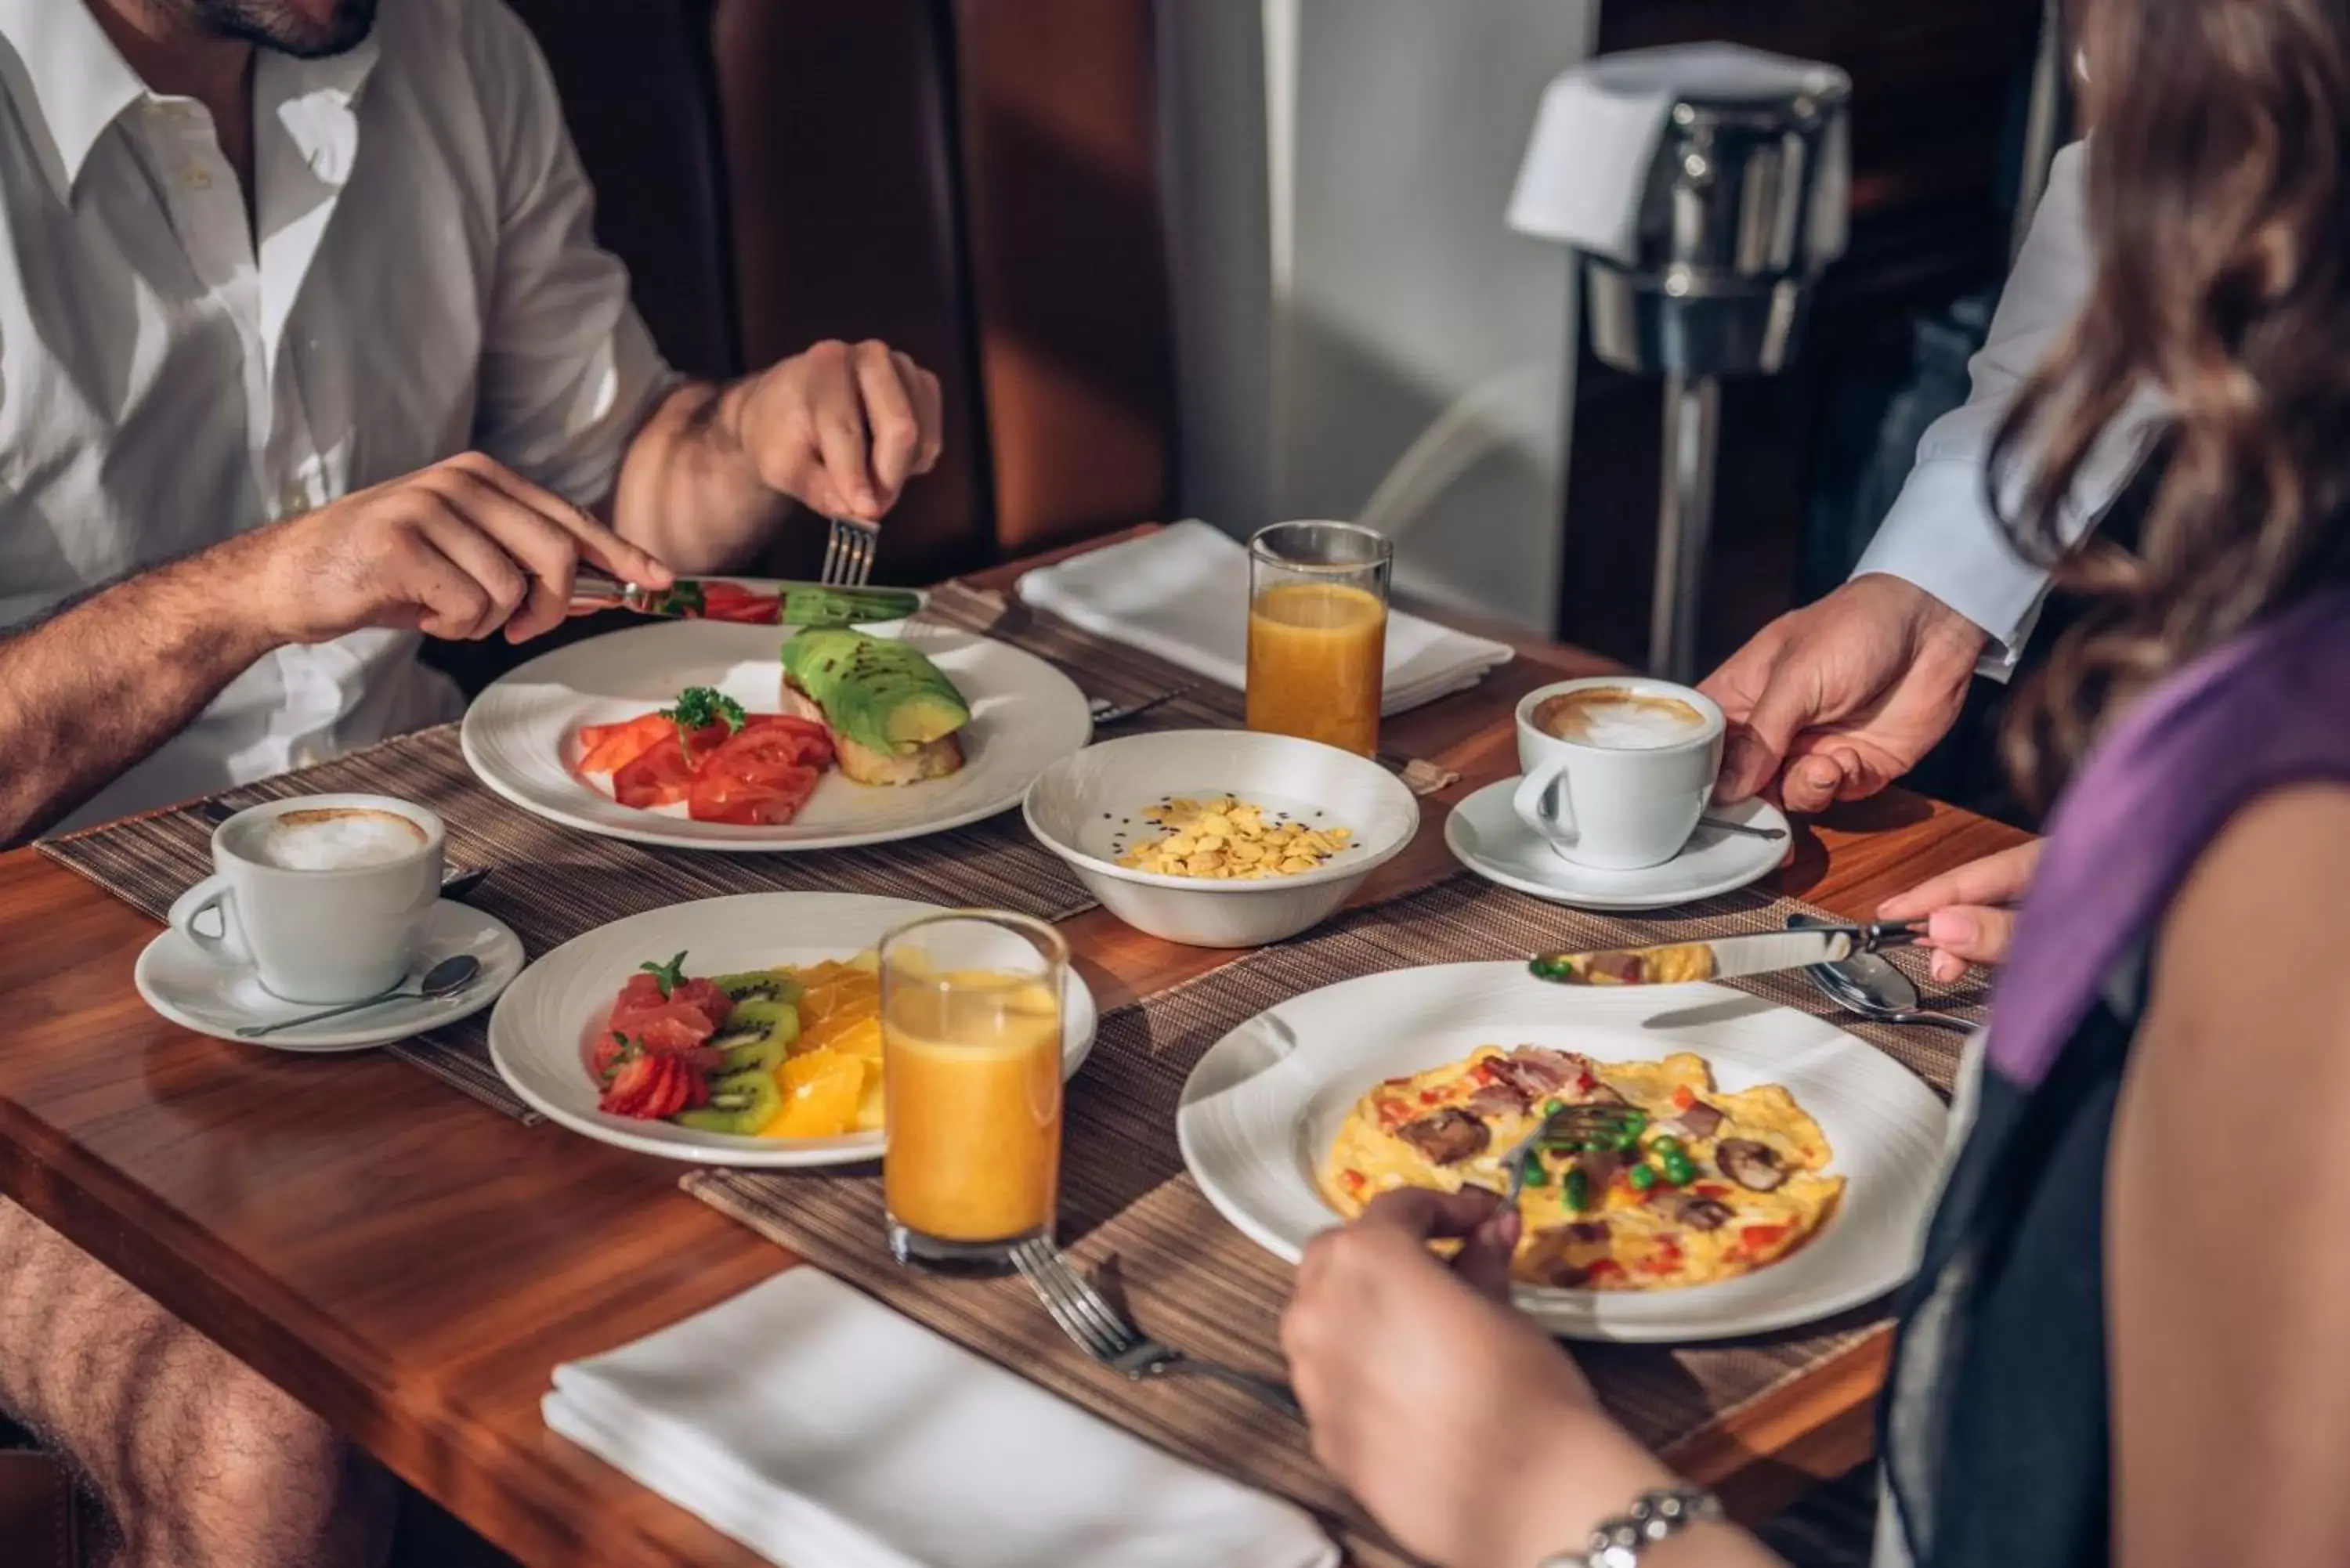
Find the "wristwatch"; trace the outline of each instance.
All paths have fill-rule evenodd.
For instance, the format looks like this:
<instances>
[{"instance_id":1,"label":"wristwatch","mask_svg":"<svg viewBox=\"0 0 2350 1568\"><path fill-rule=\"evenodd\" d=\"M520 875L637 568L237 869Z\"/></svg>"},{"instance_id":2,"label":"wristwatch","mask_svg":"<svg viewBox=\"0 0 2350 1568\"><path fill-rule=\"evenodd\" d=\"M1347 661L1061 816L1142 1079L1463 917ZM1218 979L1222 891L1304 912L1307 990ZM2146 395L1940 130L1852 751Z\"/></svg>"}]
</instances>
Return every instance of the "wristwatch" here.
<instances>
[{"instance_id":1,"label":"wristwatch","mask_svg":"<svg viewBox=\"0 0 2350 1568\"><path fill-rule=\"evenodd\" d=\"M1694 1524L1722 1518L1720 1501L1709 1490L1690 1486L1654 1490L1640 1496L1625 1515L1606 1520L1594 1530L1584 1551L1557 1553L1544 1559L1538 1568L1636 1568L1648 1546Z\"/></svg>"}]
</instances>

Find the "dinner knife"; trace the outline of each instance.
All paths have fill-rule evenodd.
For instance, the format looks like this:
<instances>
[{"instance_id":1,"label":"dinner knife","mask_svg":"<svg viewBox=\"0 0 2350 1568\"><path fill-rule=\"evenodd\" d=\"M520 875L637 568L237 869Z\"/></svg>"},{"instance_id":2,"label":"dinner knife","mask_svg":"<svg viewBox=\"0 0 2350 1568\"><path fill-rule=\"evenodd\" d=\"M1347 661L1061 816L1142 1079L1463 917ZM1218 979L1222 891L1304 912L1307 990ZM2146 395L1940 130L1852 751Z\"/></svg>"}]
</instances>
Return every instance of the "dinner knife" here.
<instances>
[{"instance_id":1,"label":"dinner knife","mask_svg":"<svg viewBox=\"0 0 2350 1568\"><path fill-rule=\"evenodd\" d=\"M1839 961L1854 956L1913 944L1925 935L1926 922L1920 920L1821 927L1639 948L1578 953L1553 952L1534 956L1528 968L1537 979L1567 985L1617 985L1669 983L1741 977Z\"/></svg>"},{"instance_id":2,"label":"dinner knife","mask_svg":"<svg viewBox=\"0 0 2350 1568\"><path fill-rule=\"evenodd\" d=\"M899 620L914 615L923 607L923 596L916 590L881 587L846 587L809 582L746 577L679 578L668 588L653 589L585 571L577 576L568 606L573 616L616 608L670 618L703 618L797 627L866 624Z\"/></svg>"}]
</instances>

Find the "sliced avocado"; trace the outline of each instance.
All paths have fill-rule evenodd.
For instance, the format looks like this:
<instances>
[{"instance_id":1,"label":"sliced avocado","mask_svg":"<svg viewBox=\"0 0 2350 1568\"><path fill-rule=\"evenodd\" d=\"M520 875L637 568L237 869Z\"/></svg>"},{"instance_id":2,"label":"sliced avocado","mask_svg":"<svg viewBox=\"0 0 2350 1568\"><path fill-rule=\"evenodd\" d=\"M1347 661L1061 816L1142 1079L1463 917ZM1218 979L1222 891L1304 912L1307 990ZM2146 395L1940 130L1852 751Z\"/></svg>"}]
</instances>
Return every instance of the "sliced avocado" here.
<instances>
[{"instance_id":1,"label":"sliced avocado","mask_svg":"<svg viewBox=\"0 0 2350 1568\"><path fill-rule=\"evenodd\" d=\"M813 628L800 632L783 646L782 659L788 677L819 705L835 731L876 751L902 755L962 728L972 718L968 705L948 678L919 649L903 641L879 639L847 628Z\"/></svg>"},{"instance_id":2,"label":"sliced avocado","mask_svg":"<svg viewBox=\"0 0 2350 1568\"><path fill-rule=\"evenodd\" d=\"M781 1064L800 1034L800 1023L796 1007L792 1002L754 998L737 1003L724 1024L705 1044L722 1050L718 1072L724 1075L757 1066L771 1070Z\"/></svg>"},{"instance_id":3,"label":"sliced avocado","mask_svg":"<svg viewBox=\"0 0 2350 1568\"><path fill-rule=\"evenodd\" d=\"M754 1000L795 1002L803 989L795 975L787 969L774 969L716 976L712 981L739 1004Z\"/></svg>"},{"instance_id":4,"label":"sliced avocado","mask_svg":"<svg viewBox=\"0 0 2350 1568\"><path fill-rule=\"evenodd\" d=\"M710 1101L703 1106L680 1112L670 1119L677 1125L702 1131L743 1135L756 1135L782 1107L782 1094L772 1070L761 1068L720 1076L712 1080Z\"/></svg>"}]
</instances>

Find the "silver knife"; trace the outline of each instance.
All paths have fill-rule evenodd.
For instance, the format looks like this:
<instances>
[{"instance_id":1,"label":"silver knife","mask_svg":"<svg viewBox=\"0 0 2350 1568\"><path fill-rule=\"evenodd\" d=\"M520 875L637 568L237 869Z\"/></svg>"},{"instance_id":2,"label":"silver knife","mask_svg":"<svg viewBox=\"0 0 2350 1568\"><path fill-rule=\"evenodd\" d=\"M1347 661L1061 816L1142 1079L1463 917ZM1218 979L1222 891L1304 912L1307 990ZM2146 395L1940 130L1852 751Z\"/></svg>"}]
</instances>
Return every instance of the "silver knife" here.
<instances>
[{"instance_id":1,"label":"silver knife","mask_svg":"<svg viewBox=\"0 0 2350 1568\"><path fill-rule=\"evenodd\" d=\"M1566 985L1663 984L1740 977L1839 961L1853 956L1912 944L1925 935L1926 922L1920 920L1845 926L1820 926L1801 929L1638 948L1581 953L1553 952L1534 956L1529 970L1538 979Z\"/></svg>"},{"instance_id":2,"label":"silver knife","mask_svg":"<svg viewBox=\"0 0 2350 1568\"><path fill-rule=\"evenodd\" d=\"M795 626L869 624L904 619L921 609L925 597L917 590L884 587L846 587L809 582L733 576L678 579L668 588L652 589L590 571L577 574L568 605L572 615L618 608L672 618L703 618Z\"/></svg>"}]
</instances>

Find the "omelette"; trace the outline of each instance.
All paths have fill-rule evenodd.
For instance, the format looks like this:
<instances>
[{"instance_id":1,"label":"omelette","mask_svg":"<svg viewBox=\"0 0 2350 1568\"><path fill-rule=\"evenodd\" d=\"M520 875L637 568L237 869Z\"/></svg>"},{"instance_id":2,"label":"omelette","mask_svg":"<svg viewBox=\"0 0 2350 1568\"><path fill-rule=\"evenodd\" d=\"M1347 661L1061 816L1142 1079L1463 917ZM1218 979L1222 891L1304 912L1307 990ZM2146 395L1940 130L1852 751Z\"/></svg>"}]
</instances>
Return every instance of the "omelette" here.
<instances>
[{"instance_id":1,"label":"omelette","mask_svg":"<svg viewBox=\"0 0 2350 1568\"><path fill-rule=\"evenodd\" d=\"M1581 1106L1572 1136L1549 1140L1532 1159L1519 1205L1523 1222L1513 1274L1525 1284L1567 1289L1649 1291L1714 1282L1765 1267L1797 1250L1834 1216L1845 1179L1824 1172L1834 1153L1817 1123L1777 1084L1727 1094L1718 1089L1702 1057L1684 1052L1658 1060L1600 1064L1577 1054L1529 1045L1508 1051L1482 1045L1463 1061L1380 1083L1355 1105L1339 1130L1320 1179L1326 1200L1351 1220L1381 1192L1405 1187L1507 1189L1503 1156L1558 1106Z\"/></svg>"}]
</instances>

